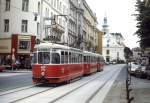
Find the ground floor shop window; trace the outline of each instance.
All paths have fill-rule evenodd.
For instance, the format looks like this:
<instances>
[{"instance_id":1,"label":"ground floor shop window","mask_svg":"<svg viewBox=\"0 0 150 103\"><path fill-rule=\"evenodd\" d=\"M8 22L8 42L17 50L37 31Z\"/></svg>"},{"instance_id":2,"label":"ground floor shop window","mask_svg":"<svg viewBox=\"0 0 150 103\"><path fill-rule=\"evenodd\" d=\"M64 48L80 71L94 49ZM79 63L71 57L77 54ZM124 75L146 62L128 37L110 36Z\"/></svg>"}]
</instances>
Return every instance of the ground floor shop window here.
<instances>
[{"instance_id":1,"label":"ground floor shop window","mask_svg":"<svg viewBox=\"0 0 150 103\"><path fill-rule=\"evenodd\" d=\"M23 40L19 41L19 49L22 50L29 50L30 48L30 41L21 41Z\"/></svg>"}]
</instances>

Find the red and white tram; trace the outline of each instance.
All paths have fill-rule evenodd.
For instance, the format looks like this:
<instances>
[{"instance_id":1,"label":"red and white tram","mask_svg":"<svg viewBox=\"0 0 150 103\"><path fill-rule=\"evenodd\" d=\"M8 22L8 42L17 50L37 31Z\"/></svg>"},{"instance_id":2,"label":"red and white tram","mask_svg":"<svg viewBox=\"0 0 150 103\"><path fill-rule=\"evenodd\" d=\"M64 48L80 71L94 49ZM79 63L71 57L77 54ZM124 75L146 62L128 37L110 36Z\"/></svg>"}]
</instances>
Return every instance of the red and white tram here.
<instances>
[{"instance_id":1,"label":"red and white tram","mask_svg":"<svg viewBox=\"0 0 150 103\"><path fill-rule=\"evenodd\" d=\"M38 45L34 48L36 49L34 53L33 60L32 68L33 76L33 82L37 83L40 82L54 83L58 83L66 81L68 81L75 78L80 77L83 75L82 57L82 52L81 50L69 47L57 44L47 43L42 43Z\"/></svg>"},{"instance_id":2,"label":"red and white tram","mask_svg":"<svg viewBox=\"0 0 150 103\"><path fill-rule=\"evenodd\" d=\"M98 54L96 54L97 56L97 71L99 72L103 70L104 64L104 59L102 55Z\"/></svg>"},{"instance_id":3,"label":"red and white tram","mask_svg":"<svg viewBox=\"0 0 150 103\"><path fill-rule=\"evenodd\" d=\"M84 63L83 61L84 71L84 75L88 75L93 73L96 72L97 72L97 67L96 54L91 52L85 51L83 52L84 58Z\"/></svg>"},{"instance_id":4,"label":"red and white tram","mask_svg":"<svg viewBox=\"0 0 150 103\"><path fill-rule=\"evenodd\" d=\"M66 82L78 77L82 77L84 75L90 74L101 70L102 65L101 60L102 60L101 58L102 56L98 54L90 52L84 51L84 52L78 49L72 48L70 47L57 44L49 43L43 43L36 45L34 50L33 57L32 70L33 78L33 82L36 83L42 83L40 82L49 83L57 83Z\"/></svg>"}]
</instances>

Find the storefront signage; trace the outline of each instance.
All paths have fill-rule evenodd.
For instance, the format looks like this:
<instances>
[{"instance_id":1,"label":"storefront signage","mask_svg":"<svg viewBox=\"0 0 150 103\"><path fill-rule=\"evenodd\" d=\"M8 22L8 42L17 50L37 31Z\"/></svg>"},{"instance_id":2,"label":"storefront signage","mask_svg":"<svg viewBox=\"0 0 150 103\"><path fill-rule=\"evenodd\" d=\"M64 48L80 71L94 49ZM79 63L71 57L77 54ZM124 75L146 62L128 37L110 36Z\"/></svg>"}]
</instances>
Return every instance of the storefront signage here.
<instances>
[{"instance_id":1,"label":"storefront signage","mask_svg":"<svg viewBox=\"0 0 150 103\"><path fill-rule=\"evenodd\" d=\"M0 53L11 53L11 39L0 39Z\"/></svg>"},{"instance_id":2,"label":"storefront signage","mask_svg":"<svg viewBox=\"0 0 150 103\"><path fill-rule=\"evenodd\" d=\"M31 36L25 35L19 35L18 37L19 41L20 39L23 40L31 40Z\"/></svg>"}]
</instances>

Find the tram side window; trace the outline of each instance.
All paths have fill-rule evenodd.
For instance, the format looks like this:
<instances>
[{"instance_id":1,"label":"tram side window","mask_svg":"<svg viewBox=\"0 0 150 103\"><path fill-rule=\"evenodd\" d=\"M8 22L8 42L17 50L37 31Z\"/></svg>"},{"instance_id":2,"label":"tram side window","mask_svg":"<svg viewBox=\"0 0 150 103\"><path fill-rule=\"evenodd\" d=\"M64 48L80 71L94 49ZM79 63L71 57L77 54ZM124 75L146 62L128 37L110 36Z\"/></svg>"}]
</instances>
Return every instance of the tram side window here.
<instances>
[{"instance_id":1,"label":"tram side window","mask_svg":"<svg viewBox=\"0 0 150 103\"><path fill-rule=\"evenodd\" d=\"M76 63L79 63L79 54L77 52L75 58L76 56Z\"/></svg>"},{"instance_id":2,"label":"tram side window","mask_svg":"<svg viewBox=\"0 0 150 103\"><path fill-rule=\"evenodd\" d=\"M75 63L75 53L72 53L71 59L72 63Z\"/></svg>"},{"instance_id":3,"label":"tram side window","mask_svg":"<svg viewBox=\"0 0 150 103\"><path fill-rule=\"evenodd\" d=\"M65 52L65 63L68 63L68 52Z\"/></svg>"},{"instance_id":4,"label":"tram side window","mask_svg":"<svg viewBox=\"0 0 150 103\"><path fill-rule=\"evenodd\" d=\"M85 59L87 59L85 55L84 58L84 62L88 61Z\"/></svg>"},{"instance_id":5,"label":"tram side window","mask_svg":"<svg viewBox=\"0 0 150 103\"><path fill-rule=\"evenodd\" d=\"M52 53L52 62L51 60L52 64L60 64L60 55L57 53Z\"/></svg>"},{"instance_id":6,"label":"tram side window","mask_svg":"<svg viewBox=\"0 0 150 103\"><path fill-rule=\"evenodd\" d=\"M88 57L86 56L84 56L84 62L88 63L86 62L88 62Z\"/></svg>"},{"instance_id":7,"label":"tram side window","mask_svg":"<svg viewBox=\"0 0 150 103\"><path fill-rule=\"evenodd\" d=\"M90 56L88 56L88 63L92 62L90 60Z\"/></svg>"},{"instance_id":8,"label":"tram side window","mask_svg":"<svg viewBox=\"0 0 150 103\"><path fill-rule=\"evenodd\" d=\"M37 63L37 53L34 53L32 59L32 63Z\"/></svg>"},{"instance_id":9,"label":"tram side window","mask_svg":"<svg viewBox=\"0 0 150 103\"><path fill-rule=\"evenodd\" d=\"M73 53L69 52L69 63L72 63L71 56L71 54Z\"/></svg>"},{"instance_id":10,"label":"tram side window","mask_svg":"<svg viewBox=\"0 0 150 103\"><path fill-rule=\"evenodd\" d=\"M91 55L90 60L91 64L92 63L92 59L93 59Z\"/></svg>"},{"instance_id":11,"label":"tram side window","mask_svg":"<svg viewBox=\"0 0 150 103\"><path fill-rule=\"evenodd\" d=\"M75 63L78 63L78 58L79 56L76 52L75 54Z\"/></svg>"},{"instance_id":12,"label":"tram side window","mask_svg":"<svg viewBox=\"0 0 150 103\"><path fill-rule=\"evenodd\" d=\"M100 57L98 57L97 60L97 62L100 62Z\"/></svg>"},{"instance_id":13,"label":"tram side window","mask_svg":"<svg viewBox=\"0 0 150 103\"><path fill-rule=\"evenodd\" d=\"M43 64L43 56L42 52L39 52L38 55L38 62L39 64Z\"/></svg>"},{"instance_id":14,"label":"tram side window","mask_svg":"<svg viewBox=\"0 0 150 103\"><path fill-rule=\"evenodd\" d=\"M82 56L83 55L79 54L79 63L83 62L82 61Z\"/></svg>"},{"instance_id":15,"label":"tram side window","mask_svg":"<svg viewBox=\"0 0 150 103\"><path fill-rule=\"evenodd\" d=\"M61 63L64 64L65 62L64 57L65 59L64 51L62 51L61 54Z\"/></svg>"},{"instance_id":16,"label":"tram side window","mask_svg":"<svg viewBox=\"0 0 150 103\"><path fill-rule=\"evenodd\" d=\"M82 54L79 54L79 63L82 63Z\"/></svg>"}]
</instances>

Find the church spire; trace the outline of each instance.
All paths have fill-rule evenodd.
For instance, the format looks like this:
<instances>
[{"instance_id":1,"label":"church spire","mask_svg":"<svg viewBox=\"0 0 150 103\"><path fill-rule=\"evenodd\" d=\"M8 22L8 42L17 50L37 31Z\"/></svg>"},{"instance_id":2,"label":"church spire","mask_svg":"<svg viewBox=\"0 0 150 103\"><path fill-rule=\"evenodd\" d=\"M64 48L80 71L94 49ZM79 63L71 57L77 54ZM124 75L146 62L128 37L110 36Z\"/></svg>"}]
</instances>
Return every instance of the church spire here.
<instances>
[{"instance_id":1,"label":"church spire","mask_svg":"<svg viewBox=\"0 0 150 103\"><path fill-rule=\"evenodd\" d=\"M109 31L108 27L109 27L107 23L107 17L106 12L103 20L103 26L102 24L103 28L104 35L109 33Z\"/></svg>"}]
</instances>

